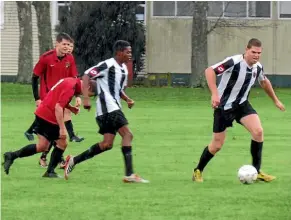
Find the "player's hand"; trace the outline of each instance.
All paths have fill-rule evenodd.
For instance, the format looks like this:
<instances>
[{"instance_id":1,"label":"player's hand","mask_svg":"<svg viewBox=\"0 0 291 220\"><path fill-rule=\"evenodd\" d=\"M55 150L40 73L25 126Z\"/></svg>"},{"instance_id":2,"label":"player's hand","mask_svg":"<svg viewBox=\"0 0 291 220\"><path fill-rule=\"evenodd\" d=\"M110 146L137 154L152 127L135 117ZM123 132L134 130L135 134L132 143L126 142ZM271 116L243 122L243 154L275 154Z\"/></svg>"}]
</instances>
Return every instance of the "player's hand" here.
<instances>
[{"instance_id":1,"label":"player's hand","mask_svg":"<svg viewBox=\"0 0 291 220\"><path fill-rule=\"evenodd\" d=\"M91 108L90 99L89 97L85 97L84 99L83 106L85 110L86 108L89 112Z\"/></svg>"},{"instance_id":2,"label":"player's hand","mask_svg":"<svg viewBox=\"0 0 291 220\"><path fill-rule=\"evenodd\" d=\"M80 108L72 106L70 109L71 112L76 115L80 112Z\"/></svg>"},{"instance_id":3,"label":"player's hand","mask_svg":"<svg viewBox=\"0 0 291 220\"><path fill-rule=\"evenodd\" d=\"M82 101L80 97L76 97L75 102L75 107L80 107L82 103Z\"/></svg>"},{"instance_id":4,"label":"player's hand","mask_svg":"<svg viewBox=\"0 0 291 220\"><path fill-rule=\"evenodd\" d=\"M131 99L127 99L128 108L131 109L134 105L135 102Z\"/></svg>"},{"instance_id":5,"label":"player's hand","mask_svg":"<svg viewBox=\"0 0 291 220\"><path fill-rule=\"evenodd\" d=\"M282 111L285 111L285 107L279 100L275 102L276 107Z\"/></svg>"},{"instance_id":6,"label":"player's hand","mask_svg":"<svg viewBox=\"0 0 291 220\"><path fill-rule=\"evenodd\" d=\"M67 132L65 128L60 128L59 133L59 138L63 140L65 140L67 135Z\"/></svg>"},{"instance_id":7,"label":"player's hand","mask_svg":"<svg viewBox=\"0 0 291 220\"><path fill-rule=\"evenodd\" d=\"M211 102L212 108L216 109L216 107L217 109L220 103L220 99L218 94L212 94L211 98Z\"/></svg>"},{"instance_id":8,"label":"player's hand","mask_svg":"<svg viewBox=\"0 0 291 220\"><path fill-rule=\"evenodd\" d=\"M40 99L35 101L36 107L38 107L41 103L42 101Z\"/></svg>"}]
</instances>

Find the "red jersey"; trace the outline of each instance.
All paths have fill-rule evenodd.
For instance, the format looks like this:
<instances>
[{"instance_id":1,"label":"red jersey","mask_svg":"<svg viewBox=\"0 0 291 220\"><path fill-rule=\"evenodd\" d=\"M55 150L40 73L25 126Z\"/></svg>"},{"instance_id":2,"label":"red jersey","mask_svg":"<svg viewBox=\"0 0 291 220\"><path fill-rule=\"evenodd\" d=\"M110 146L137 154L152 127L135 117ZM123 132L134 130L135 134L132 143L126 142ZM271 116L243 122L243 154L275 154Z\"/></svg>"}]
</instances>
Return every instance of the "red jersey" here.
<instances>
[{"instance_id":1,"label":"red jersey","mask_svg":"<svg viewBox=\"0 0 291 220\"><path fill-rule=\"evenodd\" d=\"M68 77L77 77L78 74L74 58L71 54L67 54L61 59L60 60L57 56L56 49L46 52L40 56L40 58L38 62L35 66L33 71L35 75L39 76L41 78L40 83L40 99L43 100L46 95L55 84L61 79Z\"/></svg>"},{"instance_id":2,"label":"red jersey","mask_svg":"<svg viewBox=\"0 0 291 220\"><path fill-rule=\"evenodd\" d=\"M37 108L35 112L35 115L53 124L58 124L55 114L55 107L57 103L64 109L70 102L74 95L75 96L81 94L81 83L80 79L76 78L70 78L65 78L56 83L47 94L41 103Z\"/></svg>"}]
</instances>

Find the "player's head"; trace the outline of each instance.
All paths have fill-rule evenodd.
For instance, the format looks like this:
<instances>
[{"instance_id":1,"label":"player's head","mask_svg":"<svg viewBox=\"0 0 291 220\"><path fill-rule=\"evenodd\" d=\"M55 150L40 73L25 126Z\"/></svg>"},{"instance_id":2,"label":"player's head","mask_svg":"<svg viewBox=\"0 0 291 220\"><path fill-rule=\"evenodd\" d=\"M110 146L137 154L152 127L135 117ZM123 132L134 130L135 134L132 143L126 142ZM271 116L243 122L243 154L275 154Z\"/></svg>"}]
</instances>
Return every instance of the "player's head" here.
<instances>
[{"instance_id":1,"label":"player's head","mask_svg":"<svg viewBox=\"0 0 291 220\"><path fill-rule=\"evenodd\" d=\"M68 34L64 33L59 33L56 38L56 49L59 54L60 55L64 55L69 52L68 51L70 45L73 41L73 40Z\"/></svg>"},{"instance_id":2,"label":"player's head","mask_svg":"<svg viewBox=\"0 0 291 220\"><path fill-rule=\"evenodd\" d=\"M119 40L114 43L113 50L114 55L120 62L125 63L131 59L132 55L131 47L129 41Z\"/></svg>"},{"instance_id":3,"label":"player's head","mask_svg":"<svg viewBox=\"0 0 291 220\"><path fill-rule=\"evenodd\" d=\"M72 54L74 49L74 44L75 43L71 42L68 48L67 53Z\"/></svg>"},{"instance_id":4,"label":"player's head","mask_svg":"<svg viewBox=\"0 0 291 220\"><path fill-rule=\"evenodd\" d=\"M259 60L261 56L262 50L262 45L261 41L255 38L251 38L253 39L250 39L247 45L245 53L245 58L248 63L253 64L257 63Z\"/></svg>"}]
</instances>

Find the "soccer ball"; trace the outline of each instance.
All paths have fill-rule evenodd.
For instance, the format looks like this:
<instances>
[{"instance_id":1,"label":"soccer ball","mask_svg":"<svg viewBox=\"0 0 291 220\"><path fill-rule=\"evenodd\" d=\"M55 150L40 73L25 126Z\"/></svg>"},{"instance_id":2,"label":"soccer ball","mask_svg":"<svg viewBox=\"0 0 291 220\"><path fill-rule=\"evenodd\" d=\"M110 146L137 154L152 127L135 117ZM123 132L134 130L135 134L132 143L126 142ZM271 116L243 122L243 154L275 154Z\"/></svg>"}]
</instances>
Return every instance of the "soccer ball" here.
<instances>
[{"instance_id":1,"label":"soccer ball","mask_svg":"<svg viewBox=\"0 0 291 220\"><path fill-rule=\"evenodd\" d=\"M254 182L257 178L258 173L255 167L251 165L243 165L243 166L239 168L238 173L238 177L240 182L244 184L250 184Z\"/></svg>"}]
</instances>

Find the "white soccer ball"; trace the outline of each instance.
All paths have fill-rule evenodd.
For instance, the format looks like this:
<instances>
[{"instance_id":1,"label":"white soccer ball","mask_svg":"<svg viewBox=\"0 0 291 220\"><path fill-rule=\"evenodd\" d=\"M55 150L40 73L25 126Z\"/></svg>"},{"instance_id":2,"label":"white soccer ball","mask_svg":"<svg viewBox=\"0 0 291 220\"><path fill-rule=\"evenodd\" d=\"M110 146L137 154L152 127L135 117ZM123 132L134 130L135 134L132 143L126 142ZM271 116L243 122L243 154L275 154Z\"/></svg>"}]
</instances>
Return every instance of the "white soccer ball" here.
<instances>
[{"instance_id":1,"label":"white soccer ball","mask_svg":"<svg viewBox=\"0 0 291 220\"><path fill-rule=\"evenodd\" d=\"M246 184L250 184L254 182L257 178L258 173L255 167L251 165L243 165L243 166L239 168L238 173L238 177L241 183Z\"/></svg>"}]
</instances>

